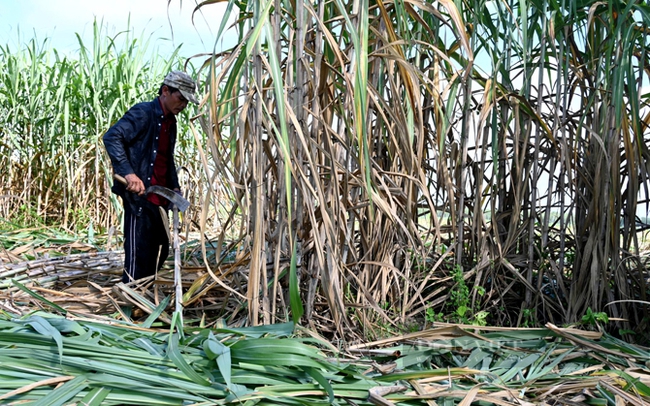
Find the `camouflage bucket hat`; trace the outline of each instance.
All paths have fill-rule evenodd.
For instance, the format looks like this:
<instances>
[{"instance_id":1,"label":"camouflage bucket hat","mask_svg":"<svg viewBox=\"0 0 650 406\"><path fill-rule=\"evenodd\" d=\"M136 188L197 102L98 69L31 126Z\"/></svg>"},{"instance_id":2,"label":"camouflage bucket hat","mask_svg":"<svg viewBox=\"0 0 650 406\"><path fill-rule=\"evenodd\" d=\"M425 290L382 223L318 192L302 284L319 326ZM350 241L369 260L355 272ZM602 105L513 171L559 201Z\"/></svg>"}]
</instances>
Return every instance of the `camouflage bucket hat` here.
<instances>
[{"instance_id":1,"label":"camouflage bucket hat","mask_svg":"<svg viewBox=\"0 0 650 406\"><path fill-rule=\"evenodd\" d=\"M182 95L189 101L195 104L199 104L199 103L195 95L196 91L196 84L194 80L186 73L181 71L172 71L164 78L163 84L173 87L179 90Z\"/></svg>"}]
</instances>

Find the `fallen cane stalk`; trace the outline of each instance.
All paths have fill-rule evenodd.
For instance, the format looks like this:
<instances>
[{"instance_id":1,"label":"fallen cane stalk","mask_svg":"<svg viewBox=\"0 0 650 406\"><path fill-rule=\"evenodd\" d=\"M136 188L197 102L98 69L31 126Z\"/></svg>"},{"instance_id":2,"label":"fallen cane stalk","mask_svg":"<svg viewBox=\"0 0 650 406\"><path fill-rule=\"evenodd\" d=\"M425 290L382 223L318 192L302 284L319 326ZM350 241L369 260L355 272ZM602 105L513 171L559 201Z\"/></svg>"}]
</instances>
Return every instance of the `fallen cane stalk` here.
<instances>
[{"instance_id":1,"label":"fallen cane stalk","mask_svg":"<svg viewBox=\"0 0 650 406\"><path fill-rule=\"evenodd\" d=\"M51 385L69 381L76 376L62 376L60 377L56 377L36 382L6 393L0 396L0 400L8 399L17 395L28 392L38 387Z\"/></svg>"}]
</instances>

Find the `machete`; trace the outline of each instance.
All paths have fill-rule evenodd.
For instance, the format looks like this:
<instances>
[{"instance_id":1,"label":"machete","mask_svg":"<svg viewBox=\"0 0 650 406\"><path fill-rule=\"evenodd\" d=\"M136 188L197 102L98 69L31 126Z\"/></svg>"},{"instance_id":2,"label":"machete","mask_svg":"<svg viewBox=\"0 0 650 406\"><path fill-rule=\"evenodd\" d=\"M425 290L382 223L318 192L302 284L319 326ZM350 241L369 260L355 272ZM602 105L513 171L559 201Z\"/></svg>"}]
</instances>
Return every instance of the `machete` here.
<instances>
[{"instance_id":1,"label":"machete","mask_svg":"<svg viewBox=\"0 0 650 406\"><path fill-rule=\"evenodd\" d=\"M154 185L149 187L145 190L145 194L153 193L165 198L169 201L182 212L185 212L190 205L190 202L184 198L179 194L167 188L158 185ZM114 179L126 186L128 183L125 178L117 174L113 174Z\"/></svg>"},{"instance_id":2,"label":"machete","mask_svg":"<svg viewBox=\"0 0 650 406\"><path fill-rule=\"evenodd\" d=\"M173 205L173 241L169 241L173 244L174 254L174 275L175 297L175 313L178 313L182 324L182 286L180 264L180 253L179 232L180 228L178 211L184 212L190 206L190 202L180 195L169 189L158 185L154 185L149 187L145 190L145 194L153 193L168 199ZM114 179L125 185L129 184L125 178L117 174L113 174ZM163 210L160 215L166 222L166 212Z\"/></svg>"}]
</instances>

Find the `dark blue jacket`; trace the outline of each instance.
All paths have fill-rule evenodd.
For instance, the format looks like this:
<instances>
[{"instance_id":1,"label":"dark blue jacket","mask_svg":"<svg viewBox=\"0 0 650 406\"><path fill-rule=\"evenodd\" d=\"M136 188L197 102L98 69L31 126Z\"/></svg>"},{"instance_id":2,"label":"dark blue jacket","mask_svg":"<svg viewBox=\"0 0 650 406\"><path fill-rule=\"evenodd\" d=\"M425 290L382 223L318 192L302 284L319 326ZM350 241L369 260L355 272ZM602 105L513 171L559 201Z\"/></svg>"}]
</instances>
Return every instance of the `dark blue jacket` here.
<instances>
[{"instance_id":1,"label":"dark blue jacket","mask_svg":"<svg viewBox=\"0 0 650 406\"><path fill-rule=\"evenodd\" d=\"M152 101L139 103L130 108L124 116L105 133L103 140L107 152L109 156L115 173L124 177L129 174L134 173L142 180L146 188L150 186L153 173L153 166L158 148L161 124L164 117L160 103L157 98ZM176 123L174 122L170 129L170 164L167 170L167 187L171 189L179 188L176 166L174 160L174 150L177 133ZM135 210L146 205L146 196L140 196L126 191L126 187L115 180L111 190L118 195Z\"/></svg>"}]
</instances>

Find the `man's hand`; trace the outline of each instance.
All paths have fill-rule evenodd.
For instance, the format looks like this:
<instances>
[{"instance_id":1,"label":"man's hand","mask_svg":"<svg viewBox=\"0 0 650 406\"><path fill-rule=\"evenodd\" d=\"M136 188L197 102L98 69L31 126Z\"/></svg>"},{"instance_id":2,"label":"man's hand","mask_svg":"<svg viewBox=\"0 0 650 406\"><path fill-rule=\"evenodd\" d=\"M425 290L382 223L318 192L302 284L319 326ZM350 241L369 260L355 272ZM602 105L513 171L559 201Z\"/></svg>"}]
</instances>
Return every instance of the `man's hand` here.
<instances>
[{"instance_id":1,"label":"man's hand","mask_svg":"<svg viewBox=\"0 0 650 406\"><path fill-rule=\"evenodd\" d=\"M126 190L139 195L143 195L145 191L145 187L141 179L137 175L133 174L129 174L125 176L127 183Z\"/></svg>"}]
</instances>

